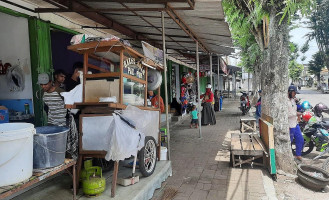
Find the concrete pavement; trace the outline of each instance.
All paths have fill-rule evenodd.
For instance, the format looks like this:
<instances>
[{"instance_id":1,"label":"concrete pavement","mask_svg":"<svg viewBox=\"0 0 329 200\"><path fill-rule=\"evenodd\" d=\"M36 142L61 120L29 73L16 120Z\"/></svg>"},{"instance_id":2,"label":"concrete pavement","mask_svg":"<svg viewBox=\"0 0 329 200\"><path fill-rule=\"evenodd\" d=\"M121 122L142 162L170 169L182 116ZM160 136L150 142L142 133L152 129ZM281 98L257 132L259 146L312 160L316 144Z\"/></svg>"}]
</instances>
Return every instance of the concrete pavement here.
<instances>
[{"instance_id":1,"label":"concrete pavement","mask_svg":"<svg viewBox=\"0 0 329 200\"><path fill-rule=\"evenodd\" d=\"M229 164L230 155L229 150L230 146L230 136L232 132L236 132L239 128L239 121L241 117L241 113L238 107L238 101L232 101L224 99L224 109L220 112L216 113L217 124L213 126L202 126L203 139L198 137L198 129L193 128L189 129L190 119L186 119L176 125L171 127L171 156L173 172L173 176L169 178L163 183L161 188L154 193L153 200L159 199L166 188L174 188L178 190L178 194L173 198L176 200L200 200L211 199L218 200L225 199L244 200L248 199L252 200L263 199L276 199L272 180L266 177L268 173L265 169L257 168L252 169L248 164L242 168L232 168Z\"/></svg>"}]
</instances>

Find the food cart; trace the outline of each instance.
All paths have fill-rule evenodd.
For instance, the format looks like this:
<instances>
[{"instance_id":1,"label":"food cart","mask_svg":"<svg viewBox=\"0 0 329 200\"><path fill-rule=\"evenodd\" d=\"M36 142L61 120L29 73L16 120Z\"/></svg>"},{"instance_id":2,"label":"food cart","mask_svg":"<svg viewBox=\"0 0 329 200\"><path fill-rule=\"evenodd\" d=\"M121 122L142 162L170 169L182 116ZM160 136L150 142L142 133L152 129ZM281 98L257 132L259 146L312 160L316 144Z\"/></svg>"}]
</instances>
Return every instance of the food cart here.
<instances>
[{"instance_id":1,"label":"food cart","mask_svg":"<svg viewBox=\"0 0 329 200\"><path fill-rule=\"evenodd\" d=\"M96 147L104 145L102 139L93 137L96 132L105 135L104 131L110 124L110 118L107 124L100 122L112 116L114 111L126 109L127 105L133 105L143 110L150 111L156 111L158 117L156 126L157 130L150 133L145 133L145 145L139 153L140 170L144 176L148 176L152 174L156 164L156 160L159 159L160 152L161 136L159 136L160 120L160 109L151 107L147 99L148 77L149 70L158 72L164 69L151 60L148 60L146 57L119 40L103 40L101 41L95 41L68 46L68 49L83 55L84 65L83 64L82 93L82 102L70 105L66 105L66 108L73 109L80 109L81 112L79 122L79 154L77 166L77 180L79 180L79 176L84 158L91 157L104 158L107 152ZM113 175L111 195L114 198L117 180L118 166L119 162L115 160ZM103 123L95 129L84 124L88 123ZM160 96L160 87L158 87L157 92ZM100 121L97 117L102 117Z\"/></svg>"}]
</instances>

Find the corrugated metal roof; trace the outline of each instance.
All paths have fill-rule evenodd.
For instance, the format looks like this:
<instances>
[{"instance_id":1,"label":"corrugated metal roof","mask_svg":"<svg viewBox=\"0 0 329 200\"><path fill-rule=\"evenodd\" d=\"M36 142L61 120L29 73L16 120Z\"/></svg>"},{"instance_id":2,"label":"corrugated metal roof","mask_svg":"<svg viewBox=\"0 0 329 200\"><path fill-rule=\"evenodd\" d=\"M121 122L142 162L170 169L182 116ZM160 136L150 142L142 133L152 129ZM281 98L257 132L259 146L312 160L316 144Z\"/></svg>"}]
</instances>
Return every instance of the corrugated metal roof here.
<instances>
[{"instance_id":1,"label":"corrugated metal roof","mask_svg":"<svg viewBox=\"0 0 329 200\"><path fill-rule=\"evenodd\" d=\"M221 4L221 0L195 0L194 10L181 10L190 6L187 1L178 3L168 3L167 5L158 3L124 3L100 0L90 1L92 0L78 0L71 3L80 4L86 10L76 10L72 8L74 12L58 12L57 14L79 22L84 26L93 28L104 27L100 30L104 33L110 33L124 39L128 39L134 47L141 51L141 46L140 39L133 38L124 34L118 29L106 26L102 21L97 21L88 19L91 12L86 12L87 8L101 16L117 23L122 26L127 28L132 32L143 37L148 43L162 47L161 24L161 12L158 10L165 10L165 22L166 48L175 52L169 56L180 59L183 54L185 58L195 56L195 49L196 47L195 40L198 40L201 46L200 51L206 50L210 53L220 55L229 55L234 52L230 31L227 23L225 22L223 9ZM25 0L36 5L40 8L58 8L62 9L69 6L64 4L70 1L56 0L49 1L35 0ZM185 27L196 37L193 38L182 29L182 25L177 23L183 23L183 27ZM128 0L120 2L132 2ZM57 2L57 6L54 6L54 2ZM103 29L107 27L110 29ZM190 56L185 55L190 54Z\"/></svg>"}]
</instances>

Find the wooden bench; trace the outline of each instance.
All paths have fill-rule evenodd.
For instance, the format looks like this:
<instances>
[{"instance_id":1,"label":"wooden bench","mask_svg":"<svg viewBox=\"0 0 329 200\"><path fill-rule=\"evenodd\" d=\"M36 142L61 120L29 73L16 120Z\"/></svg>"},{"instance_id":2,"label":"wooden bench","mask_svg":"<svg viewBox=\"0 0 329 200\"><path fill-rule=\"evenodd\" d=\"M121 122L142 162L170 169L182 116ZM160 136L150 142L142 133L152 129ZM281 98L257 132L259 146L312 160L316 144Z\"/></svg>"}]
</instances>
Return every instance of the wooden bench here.
<instances>
[{"instance_id":1,"label":"wooden bench","mask_svg":"<svg viewBox=\"0 0 329 200\"><path fill-rule=\"evenodd\" d=\"M240 129L241 133L248 132L256 132L257 128L256 127L256 118L248 117L250 118L244 118L240 119Z\"/></svg>"},{"instance_id":2,"label":"wooden bench","mask_svg":"<svg viewBox=\"0 0 329 200\"><path fill-rule=\"evenodd\" d=\"M264 148L264 145L262 141L257 134L236 133L232 133L231 138L231 157L233 165L233 167L247 163L254 165L257 165L264 166L265 159L263 158L264 154L264 152L266 156L268 154ZM262 163L255 162L255 160L260 159L258 158L262 158Z\"/></svg>"},{"instance_id":3,"label":"wooden bench","mask_svg":"<svg viewBox=\"0 0 329 200\"><path fill-rule=\"evenodd\" d=\"M13 198L18 192L18 194L23 191L33 188L34 184L39 184L40 182L53 176L61 172L66 171L71 175L72 175L73 189L73 200L76 200L76 173L75 166L76 168L76 163L77 162L72 159L65 159L65 162L61 165L49 169L41 170L34 171L32 177L22 182L12 185L0 187L0 199L9 198ZM72 174L70 173L68 169L72 167Z\"/></svg>"}]
</instances>

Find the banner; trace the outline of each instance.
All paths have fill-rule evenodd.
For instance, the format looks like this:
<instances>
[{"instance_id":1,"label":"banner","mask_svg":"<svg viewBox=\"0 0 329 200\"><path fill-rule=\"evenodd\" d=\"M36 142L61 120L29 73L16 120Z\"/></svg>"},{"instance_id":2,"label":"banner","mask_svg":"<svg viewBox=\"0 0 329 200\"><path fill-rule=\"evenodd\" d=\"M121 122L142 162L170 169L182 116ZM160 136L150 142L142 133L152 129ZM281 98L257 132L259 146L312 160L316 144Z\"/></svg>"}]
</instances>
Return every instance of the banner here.
<instances>
[{"instance_id":1,"label":"banner","mask_svg":"<svg viewBox=\"0 0 329 200\"><path fill-rule=\"evenodd\" d=\"M229 74L229 69L228 71L227 66L224 60L222 59L220 59L220 65L223 72L227 75Z\"/></svg>"},{"instance_id":2,"label":"banner","mask_svg":"<svg viewBox=\"0 0 329 200\"><path fill-rule=\"evenodd\" d=\"M144 55L148 58L152 60L158 64L162 66L163 66L163 51L143 41L142 40L142 44Z\"/></svg>"}]
</instances>

